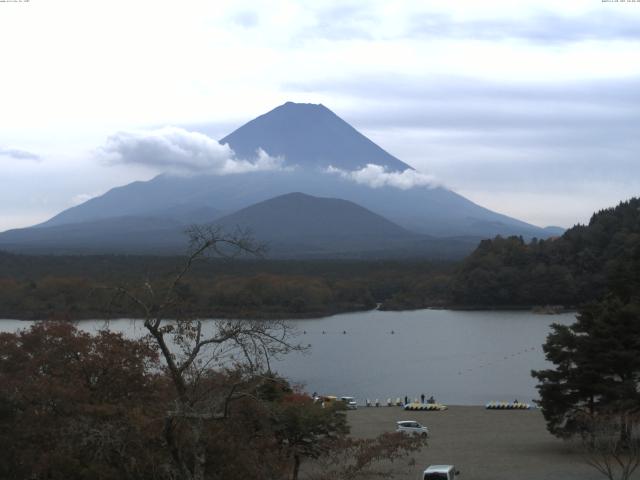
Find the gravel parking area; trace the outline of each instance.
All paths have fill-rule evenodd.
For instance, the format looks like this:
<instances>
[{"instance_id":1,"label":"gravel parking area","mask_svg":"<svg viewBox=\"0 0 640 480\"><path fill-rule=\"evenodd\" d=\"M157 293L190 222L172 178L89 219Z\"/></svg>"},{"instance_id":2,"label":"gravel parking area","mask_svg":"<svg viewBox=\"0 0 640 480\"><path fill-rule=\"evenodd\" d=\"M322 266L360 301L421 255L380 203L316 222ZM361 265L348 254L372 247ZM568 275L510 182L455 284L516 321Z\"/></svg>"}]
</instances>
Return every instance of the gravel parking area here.
<instances>
[{"instance_id":1,"label":"gravel parking area","mask_svg":"<svg viewBox=\"0 0 640 480\"><path fill-rule=\"evenodd\" d=\"M362 408L348 413L352 434L357 437L371 437L387 431L394 431L396 420L416 420L430 429L429 446L414 455L416 464L408 474L396 475L397 479L421 479L421 473L429 464L453 464L461 472L459 480L544 480L603 480L603 476L585 463L579 454L571 450L570 446L552 436L546 431L543 417L539 410L489 410L476 406L454 406L443 412L405 411L399 407Z\"/></svg>"}]
</instances>

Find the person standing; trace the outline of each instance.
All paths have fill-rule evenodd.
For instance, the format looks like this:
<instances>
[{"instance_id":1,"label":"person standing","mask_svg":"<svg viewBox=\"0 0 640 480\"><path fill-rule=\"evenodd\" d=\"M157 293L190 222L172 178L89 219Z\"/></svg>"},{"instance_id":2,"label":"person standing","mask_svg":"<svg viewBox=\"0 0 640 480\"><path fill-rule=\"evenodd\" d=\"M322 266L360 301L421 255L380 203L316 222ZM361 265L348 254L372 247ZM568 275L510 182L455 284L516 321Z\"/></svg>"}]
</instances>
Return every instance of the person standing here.
<instances>
[{"instance_id":1,"label":"person standing","mask_svg":"<svg viewBox=\"0 0 640 480\"><path fill-rule=\"evenodd\" d=\"M421 403L424 404L425 400L425 395L426 394L422 393L420 399L421 397Z\"/></svg>"}]
</instances>

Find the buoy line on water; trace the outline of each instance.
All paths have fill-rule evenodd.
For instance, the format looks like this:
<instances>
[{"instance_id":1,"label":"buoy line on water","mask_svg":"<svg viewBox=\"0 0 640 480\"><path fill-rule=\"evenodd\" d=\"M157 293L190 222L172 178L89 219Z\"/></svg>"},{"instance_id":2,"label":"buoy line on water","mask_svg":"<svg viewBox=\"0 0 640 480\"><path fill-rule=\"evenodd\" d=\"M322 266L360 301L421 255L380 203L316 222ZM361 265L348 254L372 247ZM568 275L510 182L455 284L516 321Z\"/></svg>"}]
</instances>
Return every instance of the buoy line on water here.
<instances>
[{"instance_id":1,"label":"buoy line on water","mask_svg":"<svg viewBox=\"0 0 640 480\"><path fill-rule=\"evenodd\" d=\"M486 409L499 410L510 410L514 409L519 410L527 410L533 407L529 404L515 401L515 402L493 401L487 403L485 407Z\"/></svg>"},{"instance_id":2,"label":"buoy line on water","mask_svg":"<svg viewBox=\"0 0 640 480\"><path fill-rule=\"evenodd\" d=\"M338 330L329 330L313 331L304 329L301 333L303 335L319 335L317 334L326 335L339 335L354 334L358 334L362 331ZM389 335L394 335L399 332L392 330L381 332Z\"/></svg>"},{"instance_id":3,"label":"buoy line on water","mask_svg":"<svg viewBox=\"0 0 640 480\"><path fill-rule=\"evenodd\" d=\"M535 351L537 347L531 346L519 351L513 353L503 354L504 355L502 360L498 359L498 360L481 363L476 366L477 367L472 367L461 370L458 371L458 375L462 375L464 373L468 373L472 372L477 369L480 369L494 365L497 365L520 355Z\"/></svg>"}]
</instances>

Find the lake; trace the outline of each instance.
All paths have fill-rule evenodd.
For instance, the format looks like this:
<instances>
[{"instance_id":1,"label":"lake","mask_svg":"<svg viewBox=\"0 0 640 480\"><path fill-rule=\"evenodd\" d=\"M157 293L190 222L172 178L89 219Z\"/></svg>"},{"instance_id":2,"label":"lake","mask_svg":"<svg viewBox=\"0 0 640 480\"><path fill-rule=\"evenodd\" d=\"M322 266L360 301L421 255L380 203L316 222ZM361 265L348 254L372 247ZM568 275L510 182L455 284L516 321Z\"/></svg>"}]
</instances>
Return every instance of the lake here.
<instances>
[{"instance_id":1,"label":"lake","mask_svg":"<svg viewBox=\"0 0 640 480\"><path fill-rule=\"evenodd\" d=\"M309 352L291 354L273 364L274 369L295 383L304 383L306 391L329 395L354 396L362 404L368 397L372 401L407 396L413 399L423 393L428 397L432 394L438 402L454 405L481 405L493 400L530 402L537 397L534 380L530 375L530 370L548 368L541 346L550 330L550 323L571 324L576 314L542 315L519 311L475 311L417 310L401 312L372 311L343 314L317 319L291 320L299 331L298 342L311 345ZM134 337L145 333L140 321L121 319L109 321L109 328ZM28 326L29 322L1 320L0 331L11 331ZM79 326L87 331L104 327L105 321L79 321Z\"/></svg>"}]
</instances>

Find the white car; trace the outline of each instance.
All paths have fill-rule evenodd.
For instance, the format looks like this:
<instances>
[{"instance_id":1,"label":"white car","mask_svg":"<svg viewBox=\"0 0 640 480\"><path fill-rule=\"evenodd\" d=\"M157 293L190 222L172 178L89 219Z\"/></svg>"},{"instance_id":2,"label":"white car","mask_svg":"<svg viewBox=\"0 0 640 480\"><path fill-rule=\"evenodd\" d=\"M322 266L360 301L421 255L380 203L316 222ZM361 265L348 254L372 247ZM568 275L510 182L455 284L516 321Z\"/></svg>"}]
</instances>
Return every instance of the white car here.
<instances>
[{"instance_id":1,"label":"white car","mask_svg":"<svg viewBox=\"0 0 640 480\"><path fill-rule=\"evenodd\" d=\"M454 466L450 465L431 465L424 471L423 476L423 480L454 480L455 476L460 473Z\"/></svg>"},{"instance_id":2,"label":"white car","mask_svg":"<svg viewBox=\"0 0 640 480\"><path fill-rule=\"evenodd\" d=\"M340 398L341 401L345 403L347 409L357 409L357 404L356 400L352 397L345 396Z\"/></svg>"},{"instance_id":3,"label":"white car","mask_svg":"<svg viewBox=\"0 0 640 480\"><path fill-rule=\"evenodd\" d=\"M396 432L400 432L408 434L419 435L426 437L429 435L428 428L415 421L409 420L395 422L397 423Z\"/></svg>"}]
</instances>

